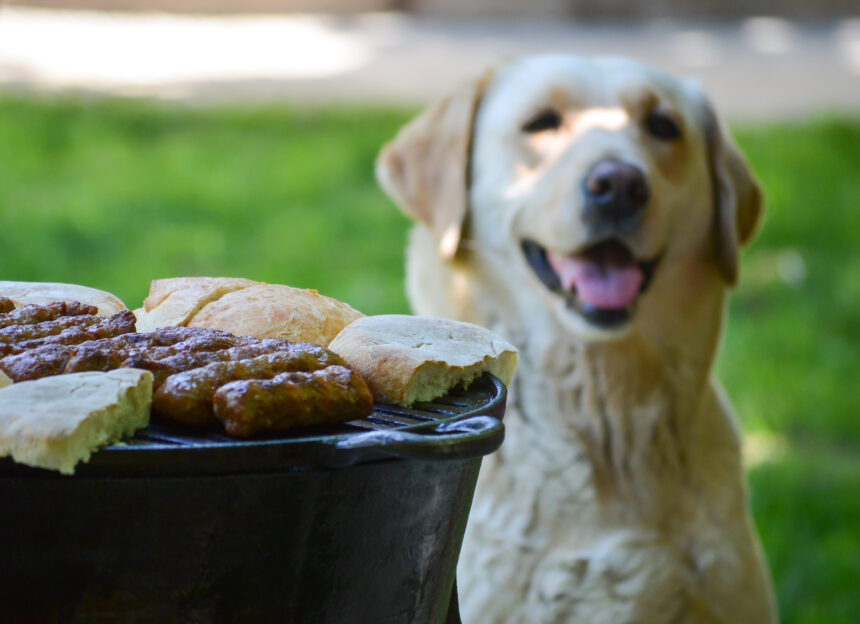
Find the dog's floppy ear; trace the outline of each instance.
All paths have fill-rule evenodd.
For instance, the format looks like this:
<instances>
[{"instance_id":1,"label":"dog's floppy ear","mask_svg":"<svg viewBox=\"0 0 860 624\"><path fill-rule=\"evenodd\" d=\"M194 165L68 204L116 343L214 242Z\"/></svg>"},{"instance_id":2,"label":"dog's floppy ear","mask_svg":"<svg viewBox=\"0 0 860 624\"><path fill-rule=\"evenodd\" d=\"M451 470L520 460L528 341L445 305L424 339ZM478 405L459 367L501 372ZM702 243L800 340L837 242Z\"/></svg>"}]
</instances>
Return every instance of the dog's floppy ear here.
<instances>
[{"instance_id":1,"label":"dog's floppy ear","mask_svg":"<svg viewBox=\"0 0 860 624\"><path fill-rule=\"evenodd\" d=\"M763 210L763 195L747 164L709 103L705 100L705 131L714 197L714 246L720 273L729 285L736 284L738 277L738 250L752 239L760 223Z\"/></svg>"},{"instance_id":2,"label":"dog's floppy ear","mask_svg":"<svg viewBox=\"0 0 860 624\"><path fill-rule=\"evenodd\" d=\"M463 88L455 94L432 105L402 129L394 139L382 149L376 164L377 179L384 190L408 216L430 227L436 235L440 254L447 259L453 258L457 251L467 213L471 147L474 118L480 98L487 82L486 77Z\"/></svg>"}]
</instances>

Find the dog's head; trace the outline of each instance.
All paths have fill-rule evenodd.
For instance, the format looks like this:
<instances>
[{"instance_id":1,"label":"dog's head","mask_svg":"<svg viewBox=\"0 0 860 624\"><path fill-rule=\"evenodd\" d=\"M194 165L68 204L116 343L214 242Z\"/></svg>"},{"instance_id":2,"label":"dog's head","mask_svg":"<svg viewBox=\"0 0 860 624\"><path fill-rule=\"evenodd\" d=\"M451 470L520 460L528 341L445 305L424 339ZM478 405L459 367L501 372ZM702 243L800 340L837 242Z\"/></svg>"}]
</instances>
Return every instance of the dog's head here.
<instances>
[{"instance_id":1,"label":"dog's head","mask_svg":"<svg viewBox=\"0 0 860 624\"><path fill-rule=\"evenodd\" d=\"M639 322L674 307L671 315L682 317L706 288L736 283L739 248L751 239L760 220L762 196L746 165L697 86L629 60L539 56L513 62L426 110L381 151L377 170L380 183L406 213L435 232L438 255L450 261L461 251L482 256L506 273L498 279L513 285L522 296L531 296L553 305L562 322L591 339L622 336Z\"/></svg>"}]
</instances>

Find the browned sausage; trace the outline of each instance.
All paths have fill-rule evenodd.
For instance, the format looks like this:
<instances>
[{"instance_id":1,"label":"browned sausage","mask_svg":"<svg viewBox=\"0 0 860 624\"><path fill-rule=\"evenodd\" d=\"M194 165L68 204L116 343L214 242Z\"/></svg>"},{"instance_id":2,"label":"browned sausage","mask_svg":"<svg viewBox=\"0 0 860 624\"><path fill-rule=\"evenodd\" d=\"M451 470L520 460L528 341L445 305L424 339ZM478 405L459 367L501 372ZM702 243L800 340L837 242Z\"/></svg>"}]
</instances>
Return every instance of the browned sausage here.
<instances>
[{"instance_id":1,"label":"browned sausage","mask_svg":"<svg viewBox=\"0 0 860 624\"><path fill-rule=\"evenodd\" d=\"M217 339L222 340L241 340L227 332L202 328L174 327L164 327L145 333L131 333L105 340L102 344L116 349L133 348L148 349L154 347L163 347L175 345L198 339L207 340Z\"/></svg>"},{"instance_id":2,"label":"browned sausage","mask_svg":"<svg viewBox=\"0 0 860 624\"><path fill-rule=\"evenodd\" d=\"M9 299L4 297L0 297L0 314L4 314L15 310L15 305L13 301Z\"/></svg>"},{"instance_id":3,"label":"browned sausage","mask_svg":"<svg viewBox=\"0 0 860 624\"><path fill-rule=\"evenodd\" d=\"M103 318L93 315L81 315L79 316L72 316L26 325L11 325L0 329L0 348L59 334L66 330L73 328L87 327L99 324Z\"/></svg>"},{"instance_id":4,"label":"browned sausage","mask_svg":"<svg viewBox=\"0 0 860 624\"><path fill-rule=\"evenodd\" d=\"M67 364L64 373L88 371L106 371L122 367L135 367L155 371L163 371L156 385L169 375L215 361L231 359L227 356L221 357L213 356L209 357L187 358L181 362L177 361L174 365L159 366L158 361L178 355L194 353L218 354L240 341L236 337L223 335L219 332L206 336L196 335L174 344L161 346L162 338L157 334L126 334L122 336L107 339L88 341L77 346ZM136 338L141 335L147 338Z\"/></svg>"},{"instance_id":5,"label":"browned sausage","mask_svg":"<svg viewBox=\"0 0 860 624\"><path fill-rule=\"evenodd\" d=\"M50 321L54 321L66 316L97 315L98 307L72 301L74 302L56 302L45 305L37 305L33 304L24 306L15 310L5 310L4 314L0 314L0 329L15 325L30 325ZM2 302L10 300L0 298L0 311L4 311Z\"/></svg>"},{"instance_id":6,"label":"browned sausage","mask_svg":"<svg viewBox=\"0 0 860 624\"><path fill-rule=\"evenodd\" d=\"M289 350L262 355L248 360L217 362L172 375L158 387L153 396L153 413L163 418L190 425L204 425L213 421L213 396L218 388L228 382L245 379L268 379L280 373L303 370L310 371L325 367L335 359L340 360L339 356L317 345L291 343Z\"/></svg>"},{"instance_id":7,"label":"browned sausage","mask_svg":"<svg viewBox=\"0 0 860 624\"><path fill-rule=\"evenodd\" d=\"M48 345L33 349L15 355L0 358L0 368L15 382L38 379L44 377L62 374L73 352L73 347L62 345Z\"/></svg>"},{"instance_id":8,"label":"browned sausage","mask_svg":"<svg viewBox=\"0 0 860 624\"><path fill-rule=\"evenodd\" d=\"M58 333L10 344L0 344L0 357L21 353L27 350L46 345L75 345L91 340L116 336L127 333L134 332L136 319L133 313L127 309L107 318L95 317L98 321L94 324L90 325L66 327ZM65 317L59 320L74 319L90 319L88 315L77 317ZM0 332L17 329L14 325ZM25 327L37 327L43 323L31 326L21 326ZM47 324L58 322L53 320Z\"/></svg>"},{"instance_id":9,"label":"browned sausage","mask_svg":"<svg viewBox=\"0 0 860 624\"><path fill-rule=\"evenodd\" d=\"M282 340L231 337L230 341L218 332L213 332L212 336L195 336L187 340L167 346L153 346L146 348L142 341L136 341L136 348L118 348L114 345L119 341L132 335L126 335L113 339L86 342L76 347L63 372L104 371L122 367L133 367L151 371L154 375L153 386L156 390L169 376L216 362L250 359L268 353L289 350L292 343Z\"/></svg>"},{"instance_id":10,"label":"browned sausage","mask_svg":"<svg viewBox=\"0 0 860 624\"><path fill-rule=\"evenodd\" d=\"M214 398L215 417L224 424L225 430L230 436L247 437L263 431L279 431L297 426L328 425L365 417L373 412L373 399L364 379L357 373L341 366L334 365L316 371L284 373L267 380L246 380L227 383L216 391Z\"/></svg>"},{"instance_id":11,"label":"browned sausage","mask_svg":"<svg viewBox=\"0 0 860 624\"><path fill-rule=\"evenodd\" d=\"M85 341L76 345L40 344L4 358L0 356L0 367L16 382L65 373L88 371L106 371L121 367L138 367L150 370L156 375L156 387L170 375L213 362L248 359L267 353L292 349L292 343L282 340L236 337L222 331L197 328L171 327L156 330L150 333L127 333L111 337ZM195 352L195 357L171 357Z\"/></svg>"}]
</instances>

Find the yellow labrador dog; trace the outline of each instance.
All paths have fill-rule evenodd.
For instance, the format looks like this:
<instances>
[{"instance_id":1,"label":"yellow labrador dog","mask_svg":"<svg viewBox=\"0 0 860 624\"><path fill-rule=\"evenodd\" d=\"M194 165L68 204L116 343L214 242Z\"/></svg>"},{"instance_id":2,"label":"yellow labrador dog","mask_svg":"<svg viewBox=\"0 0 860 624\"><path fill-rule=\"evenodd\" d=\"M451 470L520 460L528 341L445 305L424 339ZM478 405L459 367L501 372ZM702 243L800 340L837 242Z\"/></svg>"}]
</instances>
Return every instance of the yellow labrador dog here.
<instances>
[{"instance_id":1,"label":"yellow labrador dog","mask_svg":"<svg viewBox=\"0 0 860 624\"><path fill-rule=\"evenodd\" d=\"M463 620L472 624L560 623L665 624L695 623L766 624L776 620L772 587L749 514L737 424L711 373L723 322L726 292L737 281L739 249L754 236L762 210L762 196L746 165L697 85L625 59L585 59L559 55L530 57L510 63L433 106L404 128L379 156L377 174L386 192L416 221L408 251L408 293L415 312L476 322L503 334L520 349L520 367L510 392L505 445L484 461L458 569Z\"/></svg>"}]
</instances>

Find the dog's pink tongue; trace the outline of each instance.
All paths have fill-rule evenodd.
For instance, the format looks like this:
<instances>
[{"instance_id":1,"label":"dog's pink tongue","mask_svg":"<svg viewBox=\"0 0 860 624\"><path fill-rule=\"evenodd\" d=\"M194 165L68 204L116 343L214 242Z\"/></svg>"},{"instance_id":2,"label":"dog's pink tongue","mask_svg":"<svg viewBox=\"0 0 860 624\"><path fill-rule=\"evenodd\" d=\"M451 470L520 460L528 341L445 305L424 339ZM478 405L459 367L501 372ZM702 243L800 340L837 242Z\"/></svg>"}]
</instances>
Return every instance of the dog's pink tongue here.
<instances>
[{"instance_id":1,"label":"dog's pink tongue","mask_svg":"<svg viewBox=\"0 0 860 624\"><path fill-rule=\"evenodd\" d=\"M636 299L643 280L643 274L635 259L625 250L607 246L602 246L586 253L569 256L557 254L547 250L547 259L560 278L562 286L567 290L576 289L578 298L583 304L602 309L619 309L626 308Z\"/></svg>"}]
</instances>

